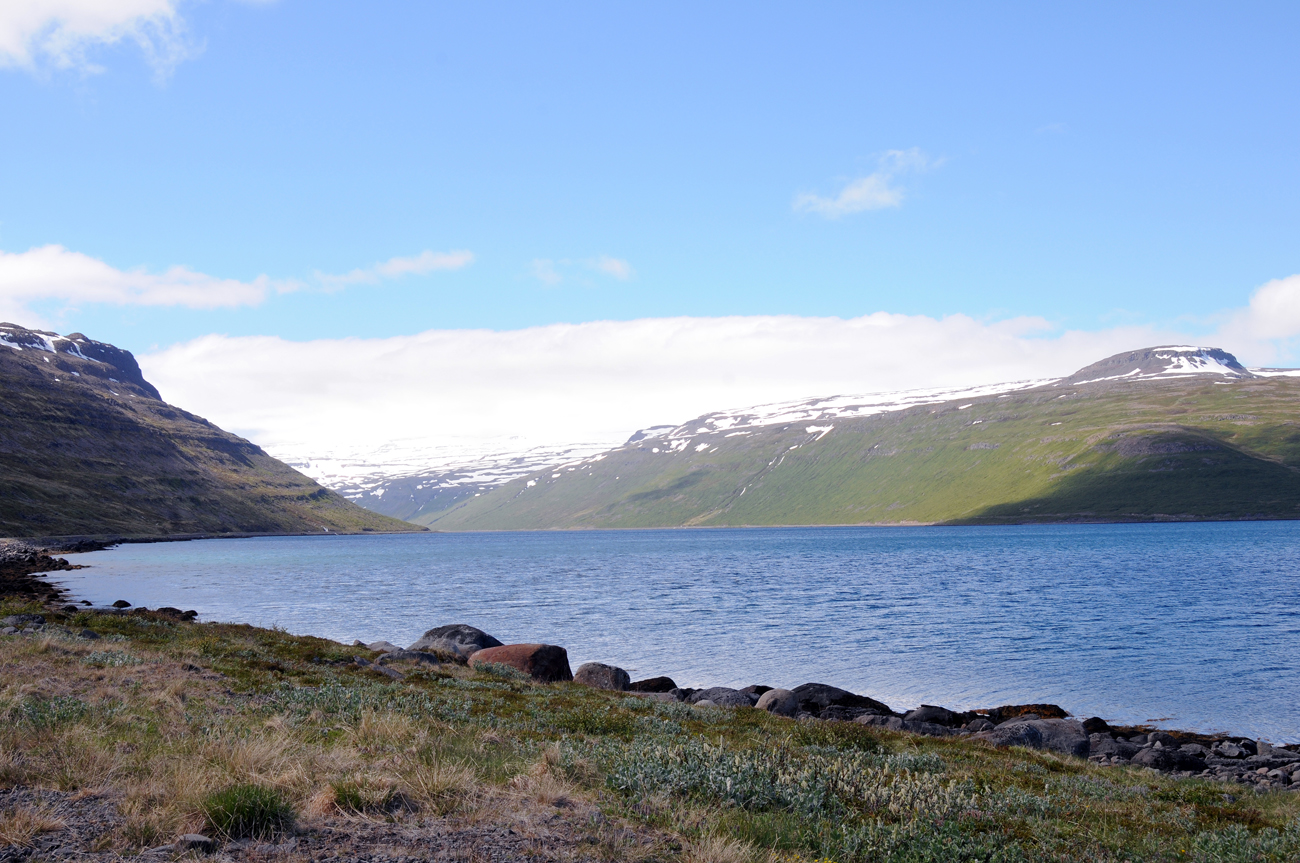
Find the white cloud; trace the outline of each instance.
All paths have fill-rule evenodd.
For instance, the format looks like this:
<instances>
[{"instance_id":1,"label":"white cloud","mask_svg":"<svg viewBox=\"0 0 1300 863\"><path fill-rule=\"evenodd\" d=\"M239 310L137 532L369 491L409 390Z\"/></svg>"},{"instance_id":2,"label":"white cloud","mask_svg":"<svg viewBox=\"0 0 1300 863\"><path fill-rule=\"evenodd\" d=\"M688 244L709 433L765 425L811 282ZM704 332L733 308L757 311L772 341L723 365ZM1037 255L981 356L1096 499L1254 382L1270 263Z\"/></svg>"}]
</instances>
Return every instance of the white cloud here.
<instances>
[{"instance_id":1,"label":"white cloud","mask_svg":"<svg viewBox=\"0 0 1300 863\"><path fill-rule=\"evenodd\" d=\"M606 255L578 261L567 259L556 260L541 258L533 260L530 265L532 276L545 284L553 286L565 281L566 277L561 271L579 267L623 281L630 279L634 274L634 270L628 261Z\"/></svg>"},{"instance_id":2,"label":"white cloud","mask_svg":"<svg viewBox=\"0 0 1300 863\"><path fill-rule=\"evenodd\" d=\"M1255 291L1247 307L1229 313L1220 329L1221 338L1250 352L1260 363L1271 362L1289 354L1289 344L1300 335L1300 274L1267 282Z\"/></svg>"},{"instance_id":3,"label":"white cloud","mask_svg":"<svg viewBox=\"0 0 1300 863\"><path fill-rule=\"evenodd\" d=\"M880 158L878 170L870 175L852 180L833 197L826 197L813 193L802 193L795 196L792 206L795 211L813 213L832 219L868 210L880 209L900 206L904 198L904 189L893 184L898 175L911 171L921 171L937 166L940 162L929 160L917 147L909 150L888 151Z\"/></svg>"},{"instance_id":4,"label":"white cloud","mask_svg":"<svg viewBox=\"0 0 1300 863\"><path fill-rule=\"evenodd\" d=\"M342 275L334 275L317 272L316 277L328 288L340 288L353 284L375 284L386 278L395 278L405 275L424 275L436 271L462 269L475 261L475 255L467 249L441 253L426 250L418 255L410 257L395 257L367 268L359 268Z\"/></svg>"},{"instance_id":5,"label":"white cloud","mask_svg":"<svg viewBox=\"0 0 1300 863\"><path fill-rule=\"evenodd\" d=\"M533 276L545 284L553 286L560 283L563 279L556 268L556 262L550 259L540 259L534 259L531 263L531 271Z\"/></svg>"},{"instance_id":6,"label":"white cloud","mask_svg":"<svg viewBox=\"0 0 1300 863\"><path fill-rule=\"evenodd\" d=\"M185 38L185 24L178 11L179 0L3 0L0 4L0 66L15 66L31 70L47 63L58 69L76 68L89 72L100 71L89 59L90 49L127 40L135 42L159 75L165 75L192 52L192 47Z\"/></svg>"},{"instance_id":7,"label":"white cloud","mask_svg":"<svg viewBox=\"0 0 1300 863\"><path fill-rule=\"evenodd\" d=\"M1024 317L990 324L959 314L940 319L882 312L853 319L792 317L671 318L545 326L513 331L435 330L409 336L293 342L274 337L207 336L139 358L146 373L170 401L272 447L289 441L318 450L404 439L435 443L521 436L536 444L623 439L638 427L683 421L707 411L810 396L1003 381L1065 374L1120 350L1175 341L1185 336L1136 327L1052 335L1044 320Z\"/></svg>"},{"instance_id":8,"label":"white cloud","mask_svg":"<svg viewBox=\"0 0 1300 863\"><path fill-rule=\"evenodd\" d=\"M180 306L196 310L259 305L272 290L285 291L294 289L297 283L273 280L264 275L247 282L210 276L179 265L160 273L151 273L144 269L121 270L93 257L55 245L47 245L19 253L0 252L0 316L10 320L40 322L31 307L35 302L52 301L73 305L84 303L106 303L119 305Z\"/></svg>"},{"instance_id":9,"label":"white cloud","mask_svg":"<svg viewBox=\"0 0 1300 863\"><path fill-rule=\"evenodd\" d=\"M633 274L633 270L628 261L607 256L602 256L588 262L588 266L597 271L614 277L620 280L628 280Z\"/></svg>"}]
</instances>

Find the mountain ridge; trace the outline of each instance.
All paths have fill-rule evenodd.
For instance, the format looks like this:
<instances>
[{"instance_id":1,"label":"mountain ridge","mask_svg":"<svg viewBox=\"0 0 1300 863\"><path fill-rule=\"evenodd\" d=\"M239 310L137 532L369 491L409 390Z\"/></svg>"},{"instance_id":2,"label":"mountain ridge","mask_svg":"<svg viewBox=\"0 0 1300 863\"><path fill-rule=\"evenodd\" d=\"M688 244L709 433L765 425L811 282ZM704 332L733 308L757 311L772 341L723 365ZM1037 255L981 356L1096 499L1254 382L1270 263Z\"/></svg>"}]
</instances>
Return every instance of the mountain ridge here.
<instances>
[{"instance_id":1,"label":"mountain ridge","mask_svg":"<svg viewBox=\"0 0 1300 863\"><path fill-rule=\"evenodd\" d=\"M608 453L535 472L417 521L450 530L830 524L986 523L1041 521L1130 521L1300 517L1300 381L1288 370L1248 370L1218 347L1162 346L1113 356L1065 378L933 402L831 417L804 413L781 415L777 423L747 426L715 413L681 425L642 430ZM1115 373L1089 379L1098 366Z\"/></svg>"},{"instance_id":2,"label":"mountain ridge","mask_svg":"<svg viewBox=\"0 0 1300 863\"><path fill-rule=\"evenodd\" d=\"M0 391L4 405L0 422L0 534L17 537L50 536L158 536L420 530L415 526L362 509L270 456L259 447L161 399L129 352L75 333L67 336L0 322Z\"/></svg>"}]
</instances>

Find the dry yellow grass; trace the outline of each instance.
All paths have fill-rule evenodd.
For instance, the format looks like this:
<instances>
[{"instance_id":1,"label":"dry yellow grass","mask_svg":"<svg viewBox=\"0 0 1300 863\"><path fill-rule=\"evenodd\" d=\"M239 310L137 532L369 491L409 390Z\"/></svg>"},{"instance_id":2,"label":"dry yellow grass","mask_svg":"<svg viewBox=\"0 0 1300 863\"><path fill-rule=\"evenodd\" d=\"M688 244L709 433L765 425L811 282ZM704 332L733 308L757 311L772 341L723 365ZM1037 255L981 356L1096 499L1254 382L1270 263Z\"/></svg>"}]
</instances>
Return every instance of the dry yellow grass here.
<instances>
[{"instance_id":1,"label":"dry yellow grass","mask_svg":"<svg viewBox=\"0 0 1300 863\"><path fill-rule=\"evenodd\" d=\"M22 806L0 814L0 846L27 846L39 834L63 829L64 824L63 820L31 807Z\"/></svg>"}]
</instances>

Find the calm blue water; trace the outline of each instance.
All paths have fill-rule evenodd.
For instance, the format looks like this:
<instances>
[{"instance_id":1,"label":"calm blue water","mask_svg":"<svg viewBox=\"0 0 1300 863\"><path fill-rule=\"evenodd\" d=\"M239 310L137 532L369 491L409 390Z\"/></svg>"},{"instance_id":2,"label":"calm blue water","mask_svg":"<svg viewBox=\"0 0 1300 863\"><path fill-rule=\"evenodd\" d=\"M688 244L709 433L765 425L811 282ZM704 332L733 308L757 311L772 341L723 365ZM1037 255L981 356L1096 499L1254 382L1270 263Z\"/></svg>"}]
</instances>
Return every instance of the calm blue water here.
<instances>
[{"instance_id":1,"label":"calm blue water","mask_svg":"<svg viewBox=\"0 0 1300 863\"><path fill-rule=\"evenodd\" d=\"M94 568L54 576L81 599L197 609L205 620L246 622L345 641L385 639L405 646L434 625L472 623L508 643L540 641L566 646L573 666L592 659L620 665L637 677L668 674L683 686L830 683L878 698L897 708L932 702L960 709L1042 701L1057 703L1078 715L1247 734L1282 742L1300 741L1300 522L939 528L840 528L562 532L268 538L134 545L69 558Z\"/></svg>"}]
</instances>

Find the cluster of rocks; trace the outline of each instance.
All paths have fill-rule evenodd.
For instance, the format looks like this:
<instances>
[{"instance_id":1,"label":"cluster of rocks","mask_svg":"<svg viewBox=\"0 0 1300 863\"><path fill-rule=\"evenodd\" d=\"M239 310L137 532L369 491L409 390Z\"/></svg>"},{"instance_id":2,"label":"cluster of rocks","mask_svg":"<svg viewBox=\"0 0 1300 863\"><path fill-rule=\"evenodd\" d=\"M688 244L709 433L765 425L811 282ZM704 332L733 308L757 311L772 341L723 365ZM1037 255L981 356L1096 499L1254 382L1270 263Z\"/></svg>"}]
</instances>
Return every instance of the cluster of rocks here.
<instances>
[{"instance_id":1,"label":"cluster of rocks","mask_svg":"<svg viewBox=\"0 0 1300 863\"><path fill-rule=\"evenodd\" d=\"M197 611L191 610L185 611L171 607L163 607L153 610L143 607L132 607L130 603L119 599L113 606L102 608L87 608L71 604L64 605L58 610L70 614L85 610L108 615L137 614L159 615L179 621L186 622L195 620L198 615ZM17 635L32 635L46 631L48 625L45 617L41 614L29 613L21 613L0 618L0 635L8 636ZM92 630L84 628L76 631L63 627L55 627L61 631L89 639L96 639L100 636ZM92 605L85 601L84 606Z\"/></svg>"},{"instance_id":2,"label":"cluster of rocks","mask_svg":"<svg viewBox=\"0 0 1300 863\"><path fill-rule=\"evenodd\" d=\"M23 613L0 618L0 635L12 636L23 635L33 635L49 631L51 627L43 615L28 613ZM69 636L79 637L88 640L96 640L100 638L99 634L89 629L76 630L61 626L54 625L53 630Z\"/></svg>"},{"instance_id":3,"label":"cluster of rocks","mask_svg":"<svg viewBox=\"0 0 1300 863\"><path fill-rule=\"evenodd\" d=\"M568 681L655 700L677 702L703 707L759 709L792 719L851 722L896 731L940 737L963 737L997 746L1018 746L1058 752L1106 765L1131 764L1182 776L1198 776L1270 787L1300 789L1300 754L1260 741L1109 727L1100 717L1080 721L1058 706L1049 704L1015 705L961 712L930 704L902 713L874 699L822 683L806 683L788 690L766 686L682 688L666 675L634 681L624 669L598 662L585 663L572 674L564 647L544 644L506 644L482 631L462 623L431 629L407 649L385 641L355 644L383 654L375 663L359 655L354 661L397 679L403 675L386 665L406 659L426 663L455 662L477 667L494 664L510 667L540 682Z\"/></svg>"},{"instance_id":4,"label":"cluster of rocks","mask_svg":"<svg viewBox=\"0 0 1300 863\"><path fill-rule=\"evenodd\" d=\"M1162 772L1247 784L1262 788L1289 788L1300 791L1300 754L1285 748L1245 738L1211 738L1157 731L1126 733L1124 729L1110 729L1099 719L1091 719L1084 725L1090 727L1088 760L1105 765L1129 764L1153 768Z\"/></svg>"}]
</instances>

